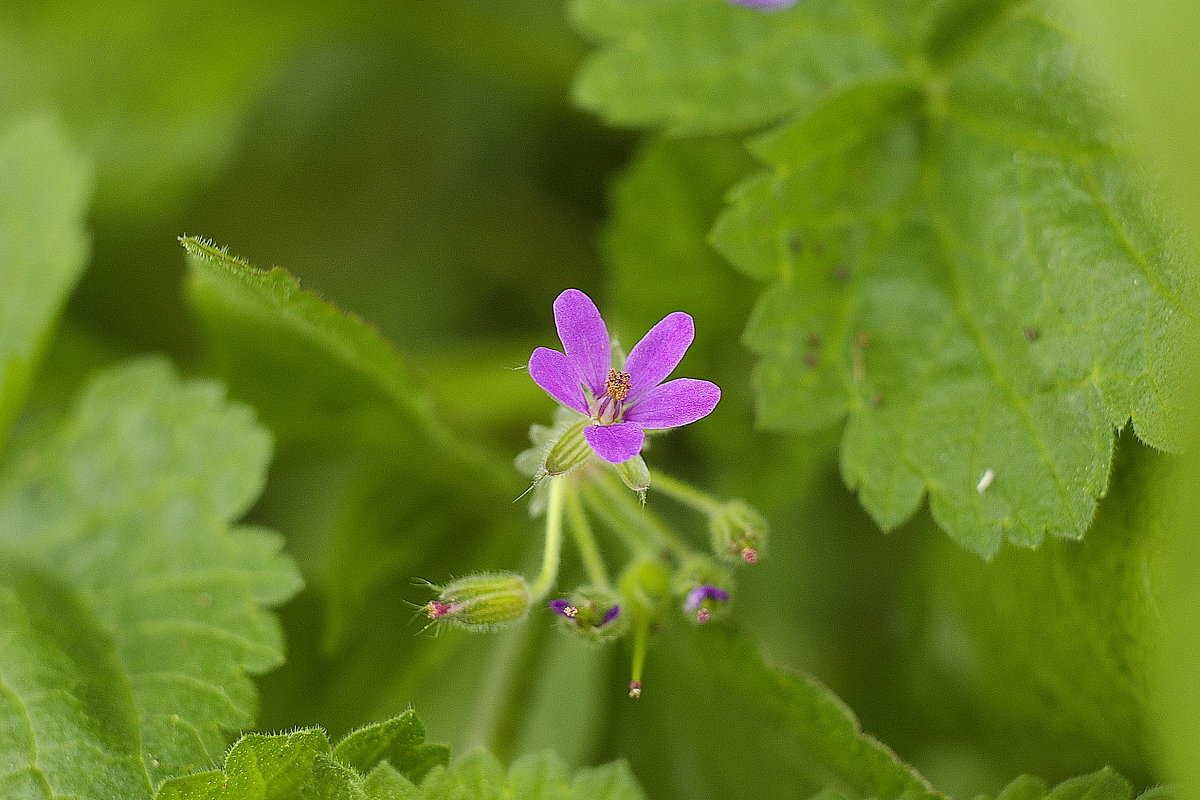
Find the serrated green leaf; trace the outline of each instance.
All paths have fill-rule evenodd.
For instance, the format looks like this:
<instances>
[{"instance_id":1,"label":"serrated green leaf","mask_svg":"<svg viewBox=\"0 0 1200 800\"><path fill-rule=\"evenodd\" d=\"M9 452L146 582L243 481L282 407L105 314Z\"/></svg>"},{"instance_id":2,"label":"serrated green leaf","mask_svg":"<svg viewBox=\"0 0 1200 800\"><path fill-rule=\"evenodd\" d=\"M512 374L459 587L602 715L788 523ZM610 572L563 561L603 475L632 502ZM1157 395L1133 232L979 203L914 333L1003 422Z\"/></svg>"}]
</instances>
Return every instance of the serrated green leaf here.
<instances>
[{"instance_id":1,"label":"serrated green leaf","mask_svg":"<svg viewBox=\"0 0 1200 800\"><path fill-rule=\"evenodd\" d=\"M494 479L496 466L480 453L450 434L434 416L429 399L421 393L397 350L369 325L301 288L299 282L282 267L260 270L201 239L185 236L181 240L189 256L189 297L206 322L215 357L228 372L232 383L247 392L256 391L267 401L262 405L288 405L272 415L277 419L300 409L316 414L338 411L318 406L332 402L348 406L362 403L363 393L381 397L419 429L429 442L462 464Z\"/></svg>"},{"instance_id":2,"label":"serrated green leaf","mask_svg":"<svg viewBox=\"0 0 1200 800\"><path fill-rule=\"evenodd\" d=\"M577 800L645 800L645 794L630 771L627 762L617 761L603 766L578 770L573 781L573 792Z\"/></svg>"},{"instance_id":3,"label":"serrated green leaf","mask_svg":"<svg viewBox=\"0 0 1200 800\"><path fill-rule=\"evenodd\" d=\"M420 796L420 790L387 762L383 762L372 769L365 779L364 786L369 796L378 800L409 800Z\"/></svg>"},{"instance_id":4,"label":"serrated green leaf","mask_svg":"<svg viewBox=\"0 0 1200 800\"><path fill-rule=\"evenodd\" d=\"M1139 436L1159 448L1172 445L1182 400L1173 387L1175 353L1194 331L1191 288L1163 243L1124 162L1104 134L1106 124L1076 76L1080 58L1064 35L1033 6L1009 13L932 84L913 82L855 86L823 103L813 113L759 140L757 153L777 171L753 178L739 189L714 235L731 261L755 275L775 275L750 324L745 340L761 357L757 377L760 419L772 427L804 431L848 417L842 453L843 476L878 522L888 529L909 518L927 493L934 517L958 542L986 557L1006 541L1034 547L1047 535L1077 538L1086 530L1109 476L1114 430L1131 419Z\"/></svg>"},{"instance_id":5,"label":"serrated green leaf","mask_svg":"<svg viewBox=\"0 0 1200 800\"><path fill-rule=\"evenodd\" d=\"M1097 772L1064 781L1048 791L1045 784L1042 780L1028 776L1021 776L1014 780L996 796L996 800L1130 800L1133 796L1133 787L1120 775L1108 767Z\"/></svg>"},{"instance_id":6,"label":"serrated green leaf","mask_svg":"<svg viewBox=\"0 0 1200 800\"><path fill-rule=\"evenodd\" d=\"M368 800L370 796L364 784L363 778L351 767L329 756L319 754L313 764L313 773L311 782L301 787L300 797L304 800Z\"/></svg>"},{"instance_id":7,"label":"serrated green leaf","mask_svg":"<svg viewBox=\"0 0 1200 800\"><path fill-rule=\"evenodd\" d=\"M856 10L846 3L808 0L785 14L765 15L718 0L682 3L677 0L576 0L571 7L577 25L583 34L601 45L601 50L586 63L575 85L575 101L619 125L662 126L673 134L717 133L757 126L804 107L850 83L898 74L901 70L881 30L878 36L863 35Z\"/></svg>"},{"instance_id":8,"label":"serrated green leaf","mask_svg":"<svg viewBox=\"0 0 1200 800\"><path fill-rule=\"evenodd\" d=\"M1194 290L1170 252L1092 93L1078 48L1046 4L972 0L949 3L805 2L786 12L765 15L724 2L578 0L575 14L585 32L603 45L582 73L577 89L583 103L624 124L661 125L673 132L728 130L793 118L755 143L756 154L772 169L740 186L713 234L722 252L746 273L772 280L751 321L745 341L761 358L756 376L760 420L769 427L806 432L848 418L842 453L843 475L881 526L891 529L911 516L926 495L936 519L960 544L987 556L1006 540L1032 547L1048 535L1077 538L1086 530L1110 472L1113 430L1131 419L1139 436L1157 447L1172 447L1183 400L1175 383L1176 357L1195 336Z\"/></svg>"},{"instance_id":9,"label":"serrated green leaf","mask_svg":"<svg viewBox=\"0 0 1200 800\"><path fill-rule=\"evenodd\" d=\"M281 267L263 272L199 239L184 238L189 258L188 294L205 327L213 364L235 396L253 403L278 438L281 450L301 464L276 476L280 493L296 493L268 511L269 519L290 532L307 579L326 596L330 620L323 633L326 653L338 649L358 615L367 614L372 594L384 582L395 579L397 566L409 563L438 544L436 535L407 536L407 530L428 530L431 511L438 510L443 526L457 522L452 507L469 508L462 493L496 491L511 497L521 484L503 462L495 461L441 423L398 351L371 326L301 288L298 281ZM314 491L320 495L318 516L312 513Z\"/></svg>"},{"instance_id":10,"label":"serrated green leaf","mask_svg":"<svg viewBox=\"0 0 1200 800\"><path fill-rule=\"evenodd\" d=\"M40 116L11 125L0 132L0 446L22 404L56 320L70 292L84 270L89 239L83 225L90 188L90 167L73 151L56 121Z\"/></svg>"},{"instance_id":11,"label":"serrated green leaf","mask_svg":"<svg viewBox=\"0 0 1200 800\"><path fill-rule=\"evenodd\" d=\"M412 783L419 783L434 766L448 764L449 750L445 745L425 743L425 729L413 711L410 710L390 720L361 728L345 737L334 749L335 757L365 774L384 761Z\"/></svg>"},{"instance_id":12,"label":"serrated green leaf","mask_svg":"<svg viewBox=\"0 0 1200 800\"><path fill-rule=\"evenodd\" d=\"M282 661L282 640L275 618L264 610L295 593L299 581L275 534L259 529L230 527L261 489L271 443L246 407L225 402L220 387L208 382L181 382L165 362L149 359L108 370L88 383L70 415L51 438L19 442L0 475L0 559L5 566L0 593L6 611L0 618L0 730L10 731L0 783L38 785L44 796L145 798L161 778L208 767L225 746L225 731L252 724L257 694L246 673L261 673Z\"/></svg>"},{"instance_id":13,"label":"serrated green leaf","mask_svg":"<svg viewBox=\"0 0 1200 800\"><path fill-rule=\"evenodd\" d=\"M318 729L305 729L288 734L275 735L249 734L241 738L228 752L222 769L171 779L164 782L155 796L156 800L289 800L300 796L301 789L313 785L317 762L331 751L325 732ZM322 789L330 790L329 776L324 776ZM332 767L333 774L345 776L338 768Z\"/></svg>"}]
</instances>

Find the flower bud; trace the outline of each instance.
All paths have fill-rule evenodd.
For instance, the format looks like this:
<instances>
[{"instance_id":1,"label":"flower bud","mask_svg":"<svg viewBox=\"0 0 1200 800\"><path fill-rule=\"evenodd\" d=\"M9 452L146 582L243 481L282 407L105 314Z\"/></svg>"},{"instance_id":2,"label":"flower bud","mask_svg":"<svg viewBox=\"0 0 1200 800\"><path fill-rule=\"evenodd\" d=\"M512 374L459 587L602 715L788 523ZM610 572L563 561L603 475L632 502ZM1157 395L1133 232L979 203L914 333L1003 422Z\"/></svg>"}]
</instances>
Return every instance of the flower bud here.
<instances>
[{"instance_id":1,"label":"flower bud","mask_svg":"<svg viewBox=\"0 0 1200 800\"><path fill-rule=\"evenodd\" d=\"M619 582L619 589L622 597L626 599L630 612L650 614L668 594L670 576L666 566L657 560L645 558L630 564L621 575Z\"/></svg>"},{"instance_id":2,"label":"flower bud","mask_svg":"<svg viewBox=\"0 0 1200 800\"><path fill-rule=\"evenodd\" d=\"M432 622L456 625L471 630L486 630L502 624L519 620L527 613L531 603L528 585L523 577L514 573L486 573L466 576L439 587L439 596L422 607Z\"/></svg>"},{"instance_id":3,"label":"flower bud","mask_svg":"<svg viewBox=\"0 0 1200 800\"><path fill-rule=\"evenodd\" d=\"M651 481L649 470L644 460L639 454L616 466L616 470L627 487L639 494L644 502L645 491L649 488Z\"/></svg>"},{"instance_id":4,"label":"flower bud","mask_svg":"<svg viewBox=\"0 0 1200 800\"><path fill-rule=\"evenodd\" d=\"M580 587L567 598L550 601L549 606L562 620L565 626L572 631L580 634L590 641L598 643L622 636L628 630L628 614L621 614L620 598L612 591L590 587Z\"/></svg>"},{"instance_id":5,"label":"flower bud","mask_svg":"<svg viewBox=\"0 0 1200 800\"><path fill-rule=\"evenodd\" d=\"M740 500L732 500L722 504L721 509L710 518L710 529L713 550L719 557L729 560L741 560L752 565L756 562L764 550L768 533L768 527L765 519L756 511L746 503Z\"/></svg>"},{"instance_id":6,"label":"flower bud","mask_svg":"<svg viewBox=\"0 0 1200 800\"><path fill-rule=\"evenodd\" d=\"M727 568L719 564L709 557L697 555L686 560L675 573L672 582L672 591L675 596L682 599L682 610L698 624L705 624L720 610L724 609L724 604L731 598L728 589L732 584L732 579Z\"/></svg>"},{"instance_id":7,"label":"flower bud","mask_svg":"<svg viewBox=\"0 0 1200 800\"><path fill-rule=\"evenodd\" d=\"M542 463L543 473L551 476L563 474L585 463L591 456L593 452L584 435L584 428L591 423L588 419L583 419L563 431L549 447Z\"/></svg>"}]
</instances>

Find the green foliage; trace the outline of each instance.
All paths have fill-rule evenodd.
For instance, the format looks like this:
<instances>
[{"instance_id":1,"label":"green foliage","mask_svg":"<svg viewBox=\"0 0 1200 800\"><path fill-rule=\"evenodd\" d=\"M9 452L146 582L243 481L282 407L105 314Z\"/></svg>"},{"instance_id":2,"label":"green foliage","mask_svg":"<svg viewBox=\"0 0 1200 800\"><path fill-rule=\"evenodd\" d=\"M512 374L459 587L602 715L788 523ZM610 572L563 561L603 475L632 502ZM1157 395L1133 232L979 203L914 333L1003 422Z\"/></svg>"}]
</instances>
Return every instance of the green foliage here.
<instances>
[{"instance_id":1,"label":"green foliage","mask_svg":"<svg viewBox=\"0 0 1200 800\"><path fill-rule=\"evenodd\" d=\"M939 710L935 724L955 740L1005 739L1005 768L1052 775L1089 770L1105 762L1138 782L1148 780L1153 743L1147 717L1156 601L1148 577L1166 539L1160 494L1163 459L1124 435L1113 485L1084 543L1052 540L1037 551L1010 550L986 564L947 541L930 543L911 581L911 593L920 593L920 625L913 631L907 677L911 693Z\"/></svg>"},{"instance_id":2,"label":"green foliage","mask_svg":"<svg viewBox=\"0 0 1200 800\"><path fill-rule=\"evenodd\" d=\"M300 797L309 800L399 800L491 800L507 796L527 800L644 800L644 796L624 764L618 761L602 767L578 770L572 777L553 753L526 756L506 769L491 755L478 750L447 768L448 751L444 747L424 744L424 729L411 711L396 718L355 732L331 750L327 735L317 728L276 735L250 734L241 738L228 753L223 769L167 780L156 794L156 800L270 800Z\"/></svg>"},{"instance_id":3,"label":"green foliage","mask_svg":"<svg viewBox=\"0 0 1200 800\"><path fill-rule=\"evenodd\" d=\"M1093 773L1064 781L1049 790L1042 780L1028 776L1018 777L996 795L996 800L1132 800L1134 793L1132 786L1123 778L1111 769L1106 768ZM1146 793L1141 797L1149 798L1152 793Z\"/></svg>"},{"instance_id":4,"label":"green foliage","mask_svg":"<svg viewBox=\"0 0 1200 800\"><path fill-rule=\"evenodd\" d=\"M16 116L53 107L61 112L68 127L98 164L99 199L104 209L153 215L165 201L169 204L228 154L259 83L265 78L268 67L303 29L306 15L301 4L264 3L253 8L216 8L196 0L173 0L148 5L134 0L120 0L82 5L65 0L13 0L0 8L0 125Z\"/></svg>"},{"instance_id":5,"label":"green foliage","mask_svg":"<svg viewBox=\"0 0 1200 800\"><path fill-rule=\"evenodd\" d=\"M395 348L372 327L300 287L298 281L281 267L261 271L201 240L186 236L182 241L189 255L188 297L206 329L209 360L237 396L256 405L278 438L287 466L276 478L275 493L286 494L286 505L272 523L291 531L306 577L324 593L332 608L324 645L331 650L343 645L351 621L365 612L369 595L394 576L397 566L414 560L437 543L432 537L395 536L427 524L425 508L444 495L441 503L459 505L462 474L478 477L477 491L515 491L516 478L480 449L452 433L437 419L430 401ZM315 482L328 493L318 501L310 493ZM448 508L444 525L454 524L460 512ZM323 507L321 517L311 515L309 503ZM298 507L291 492L307 497Z\"/></svg>"},{"instance_id":6,"label":"green foliage","mask_svg":"<svg viewBox=\"0 0 1200 800\"><path fill-rule=\"evenodd\" d=\"M1075 43L1043 4L920 4L809 2L783 14L761 15L714 0L682 14L677 3L582 0L576 7L584 31L604 44L577 84L580 97L616 122L665 126L672 132L732 130L787 120L753 142L754 153L771 169L739 185L713 235L721 251L744 272L771 281L747 328L746 342L761 357L756 373L759 419L770 427L807 432L848 418L841 454L844 476L880 525L890 529L912 516L927 493L933 515L954 539L983 556L994 554L1005 540L1032 547L1049 535L1077 538L1085 532L1108 480L1114 430L1131 418L1140 437L1159 448L1172 446L1181 399L1174 388L1173 359L1194 320L1190 285L1164 246L1102 113L1090 96ZM735 87L750 108L724 108Z\"/></svg>"},{"instance_id":7,"label":"green foliage","mask_svg":"<svg viewBox=\"0 0 1200 800\"><path fill-rule=\"evenodd\" d=\"M806 796L825 788L835 788L847 798L936 798L942 796L886 747L862 731L851 711L815 679L767 665L757 648L742 635L712 624L699 629L669 633L651 655L641 705L626 718L629 729L622 733L634 741L633 765L640 775L655 775L661 786L647 780L648 789L657 797L697 798ZM664 729L671 734L666 740L656 734Z\"/></svg>"},{"instance_id":8,"label":"green foliage","mask_svg":"<svg viewBox=\"0 0 1200 800\"><path fill-rule=\"evenodd\" d=\"M70 147L60 127L49 118L39 117L0 127L0 446L21 406L59 313L86 263L88 239L82 224L90 191L89 168Z\"/></svg>"},{"instance_id":9,"label":"green foliage","mask_svg":"<svg viewBox=\"0 0 1200 800\"><path fill-rule=\"evenodd\" d=\"M448 748L442 745L424 743L425 731L414 712L408 711L385 722L363 727L347 736L334 748L334 757L365 774L381 762L386 761L396 770L412 782L419 783L432 767L448 762Z\"/></svg>"},{"instance_id":10,"label":"green foliage","mask_svg":"<svg viewBox=\"0 0 1200 800\"><path fill-rule=\"evenodd\" d=\"M32 430L17 441L0 477L0 591L5 633L0 651L1 721L7 757L0 786L83 798L146 797L161 778L207 766L225 745L225 731L253 723L257 694L246 673L260 673L281 663L283 642L276 620L265 610L295 593L299 580L275 533L253 527L232 527L261 489L271 442L245 406L227 403L212 382L181 382L165 362L147 359L104 372L89 382L70 415L52 432Z\"/></svg>"}]
</instances>

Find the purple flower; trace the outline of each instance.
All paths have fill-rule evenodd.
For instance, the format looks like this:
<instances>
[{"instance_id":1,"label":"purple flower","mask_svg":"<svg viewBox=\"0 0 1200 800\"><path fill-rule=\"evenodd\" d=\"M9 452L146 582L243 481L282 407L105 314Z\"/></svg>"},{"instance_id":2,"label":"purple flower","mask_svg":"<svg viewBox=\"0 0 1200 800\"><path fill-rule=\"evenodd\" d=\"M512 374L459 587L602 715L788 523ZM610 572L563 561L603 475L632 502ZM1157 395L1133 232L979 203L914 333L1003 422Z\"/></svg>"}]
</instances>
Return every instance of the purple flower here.
<instances>
[{"instance_id":1,"label":"purple flower","mask_svg":"<svg viewBox=\"0 0 1200 800\"><path fill-rule=\"evenodd\" d=\"M613 621L620 613L620 606L615 604L608 608L599 621L592 622L590 618L595 615L592 608L572 605L568 599L557 599L549 602L550 609L556 614L564 618L575 621L580 624L585 624L589 627L599 628ZM581 612L585 615L581 619Z\"/></svg>"},{"instance_id":2,"label":"purple flower","mask_svg":"<svg viewBox=\"0 0 1200 800\"><path fill-rule=\"evenodd\" d=\"M796 4L799 0L729 0L732 4L765 11L769 11L786 9Z\"/></svg>"},{"instance_id":3,"label":"purple flower","mask_svg":"<svg viewBox=\"0 0 1200 800\"><path fill-rule=\"evenodd\" d=\"M729 600L729 594L724 590L711 584L702 584L689 591L684 606L684 611L689 614L695 612L698 623L702 624L709 621L713 607L719 602L725 602Z\"/></svg>"},{"instance_id":4,"label":"purple flower","mask_svg":"<svg viewBox=\"0 0 1200 800\"><path fill-rule=\"evenodd\" d=\"M530 357L529 372L536 383L560 403L591 418L593 423L583 430L588 444L603 460L620 464L638 455L644 443L645 430L673 428L688 424L709 415L720 399L720 388L708 381L680 378L663 383L682 358L695 336L692 316L682 312L671 313L653 327L631 351L620 371L613 368L610 338L605 324L593 301L580 290L567 289L553 303L556 325L565 353L539 346Z\"/></svg>"}]
</instances>

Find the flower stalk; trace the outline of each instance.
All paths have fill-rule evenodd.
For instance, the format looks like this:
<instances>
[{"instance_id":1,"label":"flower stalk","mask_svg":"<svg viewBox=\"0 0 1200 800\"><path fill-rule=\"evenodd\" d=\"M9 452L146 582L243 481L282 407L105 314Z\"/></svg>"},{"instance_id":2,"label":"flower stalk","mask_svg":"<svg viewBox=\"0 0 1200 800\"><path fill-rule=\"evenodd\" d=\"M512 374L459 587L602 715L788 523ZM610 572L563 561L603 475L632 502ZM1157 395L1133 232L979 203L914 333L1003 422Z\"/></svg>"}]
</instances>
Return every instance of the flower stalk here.
<instances>
[{"instance_id":1,"label":"flower stalk","mask_svg":"<svg viewBox=\"0 0 1200 800\"><path fill-rule=\"evenodd\" d=\"M547 596L555 584L560 566L563 526L563 510L564 480L560 478L548 478L550 484L546 512L545 540L541 570L536 580L530 588L531 599L535 603L539 602Z\"/></svg>"},{"instance_id":2,"label":"flower stalk","mask_svg":"<svg viewBox=\"0 0 1200 800\"><path fill-rule=\"evenodd\" d=\"M693 318L681 311L666 315L625 355L610 335L592 300L577 290L566 290L554 301L554 317L563 349L536 348L529 361L529 376L561 405L551 425L532 424L529 434L533 446L516 457L516 467L532 479L530 515L545 516L541 567L532 582L512 572L468 576L436 588L440 595L423 606L431 625L451 624L477 631L524 618L529 608L537 608L569 634L597 646L625 638L631 645L630 697L639 697L652 632L685 620L702 625L727 612L734 586L731 564L756 561L766 535L766 521L742 500L723 501L661 471L649 469L641 454L647 433L687 425L711 414L720 399L720 389L711 382L687 378L668 380L694 338ZM688 540L646 506L646 491L651 488L707 518L712 553ZM557 587L564 548L564 526L569 527L571 542L588 583L573 588ZM614 535L630 554L614 585L596 531ZM509 715L517 700L511 691L498 701ZM508 655L496 663L501 666L531 662Z\"/></svg>"}]
</instances>

